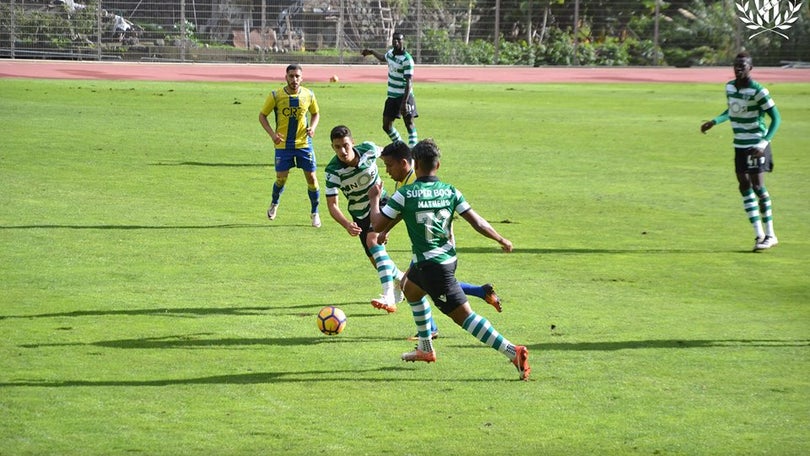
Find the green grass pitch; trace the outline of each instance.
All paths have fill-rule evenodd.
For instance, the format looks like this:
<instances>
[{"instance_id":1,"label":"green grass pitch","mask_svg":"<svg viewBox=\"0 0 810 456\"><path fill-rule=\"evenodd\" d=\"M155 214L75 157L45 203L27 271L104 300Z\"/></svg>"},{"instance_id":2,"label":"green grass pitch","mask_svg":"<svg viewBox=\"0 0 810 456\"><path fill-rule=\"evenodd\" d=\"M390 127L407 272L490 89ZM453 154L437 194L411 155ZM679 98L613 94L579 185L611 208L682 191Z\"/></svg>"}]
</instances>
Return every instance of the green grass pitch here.
<instances>
[{"instance_id":1,"label":"green grass pitch","mask_svg":"<svg viewBox=\"0 0 810 456\"><path fill-rule=\"evenodd\" d=\"M774 142L775 172L767 177L780 244L769 252L750 253L754 235L745 217L733 174L730 125L724 124L701 136L698 125L724 110L723 84L566 84L418 85L419 136L435 138L445 153L440 175L460 188L475 209L516 245L509 255L461 221L455 225L460 255L458 278L473 283L493 282L505 303L502 315L473 297L471 303L508 338L531 349L532 381L520 382L511 363L439 315L438 363L409 365L398 360L415 328L407 308L388 316L368 305L380 286L359 245L323 212L323 228L310 228L304 177L293 171L275 222L265 220L272 179L272 148L256 117L268 91L282 84L14 80L0 81L0 420L0 455L333 455L510 455L527 454L730 455L804 455L810 453L810 140L810 84L767 84L784 117ZM357 141L386 142L380 126L384 84L312 84L323 111L315 142L321 178L331 152L327 133L336 123L349 125ZM349 315L345 332L331 338L318 333L314 315L324 304L338 305ZM401 268L411 256L404 227L397 227L388 247Z\"/></svg>"}]
</instances>

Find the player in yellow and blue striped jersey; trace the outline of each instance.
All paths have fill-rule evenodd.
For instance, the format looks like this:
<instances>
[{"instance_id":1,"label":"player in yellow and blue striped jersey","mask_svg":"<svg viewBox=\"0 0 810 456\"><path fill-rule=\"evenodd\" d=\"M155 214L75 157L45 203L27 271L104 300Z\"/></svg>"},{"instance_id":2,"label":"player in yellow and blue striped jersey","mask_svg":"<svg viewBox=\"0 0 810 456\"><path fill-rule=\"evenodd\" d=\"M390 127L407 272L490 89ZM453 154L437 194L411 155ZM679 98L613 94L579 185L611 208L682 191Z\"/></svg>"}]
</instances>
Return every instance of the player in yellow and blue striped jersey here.
<instances>
[{"instance_id":1,"label":"player in yellow and blue striped jersey","mask_svg":"<svg viewBox=\"0 0 810 456\"><path fill-rule=\"evenodd\" d=\"M283 191L291 168L297 167L303 170L307 184L311 208L310 214L312 226L320 227L321 223L318 211L320 193L316 174L317 164L312 142L319 120L319 108L314 92L301 86L303 78L301 65L291 64L286 69L285 77L287 85L279 90L275 90L267 97L259 115L259 122L275 144L275 162L276 180L273 185L271 203L267 212L268 219L275 220L280 198ZM274 115L276 128L271 127L268 117L272 111Z\"/></svg>"}]
</instances>

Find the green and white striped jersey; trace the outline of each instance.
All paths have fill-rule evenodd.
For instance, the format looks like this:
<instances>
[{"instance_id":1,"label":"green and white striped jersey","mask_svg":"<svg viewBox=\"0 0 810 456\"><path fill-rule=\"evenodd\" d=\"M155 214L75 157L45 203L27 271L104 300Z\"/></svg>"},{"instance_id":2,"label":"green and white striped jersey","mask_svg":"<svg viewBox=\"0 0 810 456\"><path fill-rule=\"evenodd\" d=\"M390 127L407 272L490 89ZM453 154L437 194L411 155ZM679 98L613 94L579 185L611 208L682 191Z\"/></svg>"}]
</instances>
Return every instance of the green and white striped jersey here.
<instances>
[{"instance_id":1,"label":"green and white striped jersey","mask_svg":"<svg viewBox=\"0 0 810 456\"><path fill-rule=\"evenodd\" d=\"M363 219L369 216L370 210L368 194L368 189L377 182L381 181L378 170L377 161L382 149L372 142L365 142L354 146L354 151L360 157L357 167L350 166L340 161L336 155L331 159L325 169L326 181L325 193L327 197L337 195L340 190L348 200L348 211L355 219Z\"/></svg>"},{"instance_id":2,"label":"green and white striped jersey","mask_svg":"<svg viewBox=\"0 0 810 456\"><path fill-rule=\"evenodd\" d=\"M413 183L400 188L395 192L381 210L382 214L391 219L401 216L405 223L412 245L413 259L414 263L429 261L442 264L448 264L456 261L456 252L452 237L452 223L453 213L463 214L471 208L459 190L450 184L439 181L436 176L426 176L418 179Z\"/></svg>"},{"instance_id":3,"label":"green and white striped jersey","mask_svg":"<svg viewBox=\"0 0 810 456\"><path fill-rule=\"evenodd\" d=\"M728 104L728 114L733 130L733 143L735 148L747 148L755 146L764 138L767 131L764 117L767 110L775 106L774 102L771 98L767 89L752 79L749 86L739 89L735 85L735 80L726 83L726 93Z\"/></svg>"},{"instance_id":4,"label":"green and white striped jersey","mask_svg":"<svg viewBox=\"0 0 810 456\"><path fill-rule=\"evenodd\" d=\"M399 55L393 54L393 49L389 49L385 55L388 66L388 79L387 94L388 98L397 98L405 95L406 77L412 78L414 70L414 61L411 55L406 51Z\"/></svg>"}]
</instances>

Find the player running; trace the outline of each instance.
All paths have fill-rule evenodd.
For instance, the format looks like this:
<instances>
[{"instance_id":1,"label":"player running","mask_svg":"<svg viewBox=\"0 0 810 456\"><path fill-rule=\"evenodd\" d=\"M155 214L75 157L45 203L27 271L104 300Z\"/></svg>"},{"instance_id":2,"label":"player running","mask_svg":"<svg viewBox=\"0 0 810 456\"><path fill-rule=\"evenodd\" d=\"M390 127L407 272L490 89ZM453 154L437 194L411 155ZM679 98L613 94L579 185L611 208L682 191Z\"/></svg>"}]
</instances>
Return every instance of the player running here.
<instances>
[{"instance_id":1,"label":"player running","mask_svg":"<svg viewBox=\"0 0 810 456\"><path fill-rule=\"evenodd\" d=\"M416 179L413 164L413 160L410 147L402 141L397 141L384 147L380 156L390 177L395 180L395 191L401 187L413 183ZM501 302L492 284L486 284L479 286L464 282L458 282L466 296L474 296L482 299L495 308L498 312L502 312ZM433 339L438 338L438 330L435 320L431 318L431 334ZM418 340L418 336L408 337L408 340ZM379 236L387 236L387 231ZM380 239L381 244L386 239Z\"/></svg>"},{"instance_id":2,"label":"player running","mask_svg":"<svg viewBox=\"0 0 810 456\"><path fill-rule=\"evenodd\" d=\"M414 351L401 354L404 361L436 362L437 357L430 334L431 305L425 296L429 294L434 304L460 326L483 343L499 351L509 358L518 370L521 380L528 380L531 370L528 361L528 349L524 346L516 346L502 336L486 318L474 313L455 276L457 261L455 246L451 240L453 212L457 213L469 223L479 233L498 242L505 252L512 252L512 242L502 236L483 218L478 215L455 187L438 179L437 175L441 154L434 140L428 139L419 142L413 149L414 168L417 178L414 183L398 189L381 209L380 198L383 191L379 185L369 187L370 211L372 224L379 230L389 230L401 220L405 220L414 258L404 285L404 292L412 311L418 334L418 344Z\"/></svg>"},{"instance_id":3,"label":"player running","mask_svg":"<svg viewBox=\"0 0 810 456\"><path fill-rule=\"evenodd\" d=\"M327 207L332 218L352 236L358 236L366 254L377 271L382 287L381 297L371 300L371 306L393 314L397 309L397 303L404 299L398 282L404 275L390 258L386 250L384 241L378 242L379 231L375 231L369 216L369 206L368 187L381 184L376 161L382 149L370 141L355 145L349 128L340 124L331 130L330 137L335 155L327 165L325 172L326 176L326 192ZM348 200L348 209L351 219L347 218L339 207L339 198L341 191Z\"/></svg>"}]
</instances>

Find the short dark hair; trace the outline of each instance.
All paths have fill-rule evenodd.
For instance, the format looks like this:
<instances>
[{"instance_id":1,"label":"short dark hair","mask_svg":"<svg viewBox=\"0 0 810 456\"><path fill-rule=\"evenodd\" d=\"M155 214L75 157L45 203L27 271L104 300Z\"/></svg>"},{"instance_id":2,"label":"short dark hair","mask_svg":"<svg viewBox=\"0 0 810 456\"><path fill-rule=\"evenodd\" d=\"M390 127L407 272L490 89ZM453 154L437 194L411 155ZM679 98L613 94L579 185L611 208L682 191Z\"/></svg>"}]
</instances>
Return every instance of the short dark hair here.
<instances>
[{"instance_id":1,"label":"short dark hair","mask_svg":"<svg viewBox=\"0 0 810 456\"><path fill-rule=\"evenodd\" d=\"M432 138L427 138L417 143L412 149L413 159L419 164L419 168L425 171L437 170L441 156L442 155L438 146Z\"/></svg>"},{"instance_id":2,"label":"short dark hair","mask_svg":"<svg viewBox=\"0 0 810 456\"><path fill-rule=\"evenodd\" d=\"M385 156L390 157L396 160L401 160L403 159L408 160L412 160L412 155L410 147L404 142L399 140L391 143L385 146L381 152L381 156Z\"/></svg>"},{"instance_id":3,"label":"short dark hair","mask_svg":"<svg viewBox=\"0 0 810 456\"><path fill-rule=\"evenodd\" d=\"M392 38L398 37L404 40L404 35L402 32L396 31L392 34Z\"/></svg>"},{"instance_id":4,"label":"short dark hair","mask_svg":"<svg viewBox=\"0 0 810 456\"><path fill-rule=\"evenodd\" d=\"M338 125L333 128L330 133L330 140L347 137L352 137L351 132L347 126L343 125Z\"/></svg>"},{"instance_id":5,"label":"short dark hair","mask_svg":"<svg viewBox=\"0 0 810 456\"><path fill-rule=\"evenodd\" d=\"M286 69L285 73L288 72L296 70L300 70L303 71L302 67L301 65L297 63L292 63L294 64L289 64Z\"/></svg>"},{"instance_id":6,"label":"short dark hair","mask_svg":"<svg viewBox=\"0 0 810 456\"><path fill-rule=\"evenodd\" d=\"M743 51L739 53L735 56L735 61L740 60L747 60L749 64L753 64L752 58L750 53L747 51Z\"/></svg>"}]
</instances>

